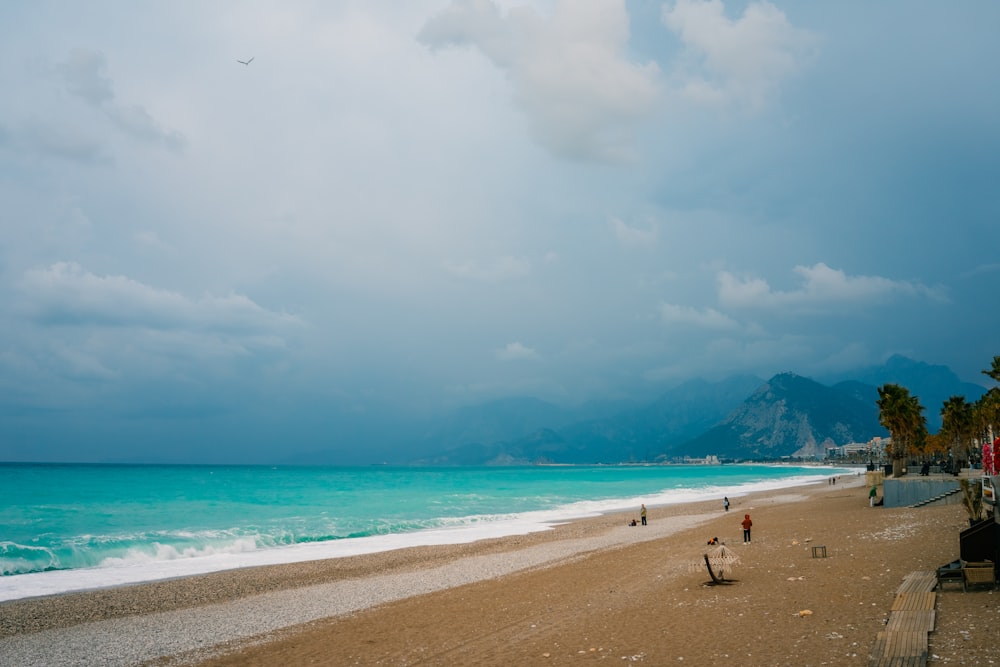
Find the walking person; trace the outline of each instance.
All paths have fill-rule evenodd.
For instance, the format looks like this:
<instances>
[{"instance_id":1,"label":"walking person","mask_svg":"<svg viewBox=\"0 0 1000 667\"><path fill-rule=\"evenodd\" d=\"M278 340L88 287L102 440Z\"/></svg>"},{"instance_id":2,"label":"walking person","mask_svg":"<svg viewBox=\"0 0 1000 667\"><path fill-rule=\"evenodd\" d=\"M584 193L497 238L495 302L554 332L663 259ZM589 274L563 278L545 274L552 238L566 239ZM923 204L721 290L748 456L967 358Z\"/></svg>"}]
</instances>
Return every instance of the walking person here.
<instances>
[{"instance_id":1,"label":"walking person","mask_svg":"<svg viewBox=\"0 0 1000 667\"><path fill-rule=\"evenodd\" d=\"M643 526L647 525L647 512L646 507L643 503L641 506L641 523Z\"/></svg>"},{"instance_id":2,"label":"walking person","mask_svg":"<svg viewBox=\"0 0 1000 667\"><path fill-rule=\"evenodd\" d=\"M746 514L744 519L741 524L743 529L743 543L751 543L751 533L752 521L749 514Z\"/></svg>"},{"instance_id":3,"label":"walking person","mask_svg":"<svg viewBox=\"0 0 1000 667\"><path fill-rule=\"evenodd\" d=\"M730 502L728 498L729 497L724 497L724 509L727 513L728 512L730 507Z\"/></svg>"}]
</instances>

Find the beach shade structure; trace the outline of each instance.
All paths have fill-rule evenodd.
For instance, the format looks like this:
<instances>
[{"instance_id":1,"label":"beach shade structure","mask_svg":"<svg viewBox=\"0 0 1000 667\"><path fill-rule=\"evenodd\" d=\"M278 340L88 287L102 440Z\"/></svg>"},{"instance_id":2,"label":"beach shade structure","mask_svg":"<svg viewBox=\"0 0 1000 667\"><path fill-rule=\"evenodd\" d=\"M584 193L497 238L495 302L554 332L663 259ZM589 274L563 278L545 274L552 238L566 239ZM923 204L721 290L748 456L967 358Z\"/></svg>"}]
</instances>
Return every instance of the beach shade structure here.
<instances>
[{"instance_id":1,"label":"beach shade structure","mask_svg":"<svg viewBox=\"0 0 1000 667\"><path fill-rule=\"evenodd\" d=\"M728 579L740 559L736 552L728 548L723 543L703 554L703 561L692 563L691 570L700 569L703 565L707 568L713 584L728 584L734 580Z\"/></svg>"}]
</instances>

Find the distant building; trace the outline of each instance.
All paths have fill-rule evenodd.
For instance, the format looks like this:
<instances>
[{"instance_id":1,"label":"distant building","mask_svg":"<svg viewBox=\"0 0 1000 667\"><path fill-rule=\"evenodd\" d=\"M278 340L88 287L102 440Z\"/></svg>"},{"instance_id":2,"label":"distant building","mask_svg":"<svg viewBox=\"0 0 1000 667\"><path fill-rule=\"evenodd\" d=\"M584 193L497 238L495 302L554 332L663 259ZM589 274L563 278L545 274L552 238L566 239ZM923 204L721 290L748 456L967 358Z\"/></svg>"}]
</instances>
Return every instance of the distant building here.
<instances>
[{"instance_id":1,"label":"distant building","mask_svg":"<svg viewBox=\"0 0 1000 667\"><path fill-rule=\"evenodd\" d=\"M827 448L827 458L851 459L869 461L877 461L884 458L886 446L891 443L891 439L886 437L876 437L864 443L850 443L843 445Z\"/></svg>"},{"instance_id":2,"label":"distant building","mask_svg":"<svg viewBox=\"0 0 1000 667\"><path fill-rule=\"evenodd\" d=\"M684 457L683 462L687 464L704 465L720 465L721 463L717 455L707 455L706 457L700 458Z\"/></svg>"},{"instance_id":3,"label":"distant building","mask_svg":"<svg viewBox=\"0 0 1000 667\"><path fill-rule=\"evenodd\" d=\"M891 443L892 441L890 437L875 437L868 442L869 448L868 452L873 455L876 460L881 459L885 457L886 449Z\"/></svg>"}]
</instances>

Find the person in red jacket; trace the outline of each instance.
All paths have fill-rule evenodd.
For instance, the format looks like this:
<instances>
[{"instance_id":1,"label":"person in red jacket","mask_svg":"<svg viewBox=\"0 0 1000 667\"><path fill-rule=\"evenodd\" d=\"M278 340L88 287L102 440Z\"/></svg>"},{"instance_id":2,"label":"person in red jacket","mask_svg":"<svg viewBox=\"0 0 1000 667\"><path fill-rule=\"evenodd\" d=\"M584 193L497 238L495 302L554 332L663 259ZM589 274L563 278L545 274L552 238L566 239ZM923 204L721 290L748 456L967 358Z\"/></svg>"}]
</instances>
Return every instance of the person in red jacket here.
<instances>
[{"instance_id":1,"label":"person in red jacket","mask_svg":"<svg viewBox=\"0 0 1000 667\"><path fill-rule=\"evenodd\" d=\"M752 521L749 514L746 514L744 520L742 521L743 533L743 539L744 543L751 543L751 533Z\"/></svg>"}]
</instances>

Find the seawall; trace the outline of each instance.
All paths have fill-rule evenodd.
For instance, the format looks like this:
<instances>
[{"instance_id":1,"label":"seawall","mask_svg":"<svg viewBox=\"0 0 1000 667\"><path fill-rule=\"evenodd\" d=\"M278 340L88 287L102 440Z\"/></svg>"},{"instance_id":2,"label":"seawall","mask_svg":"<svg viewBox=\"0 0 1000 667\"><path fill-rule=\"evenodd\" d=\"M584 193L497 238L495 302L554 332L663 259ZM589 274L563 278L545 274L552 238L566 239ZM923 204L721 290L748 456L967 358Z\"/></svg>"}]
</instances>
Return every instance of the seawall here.
<instances>
[{"instance_id":1,"label":"seawall","mask_svg":"<svg viewBox=\"0 0 1000 667\"><path fill-rule=\"evenodd\" d=\"M883 481L885 507L903 507L912 505L948 492L959 489L959 482L957 477L949 476L935 476L931 477L912 477L888 478ZM962 497L961 493L956 493L941 500L941 504L957 504L961 502Z\"/></svg>"}]
</instances>

